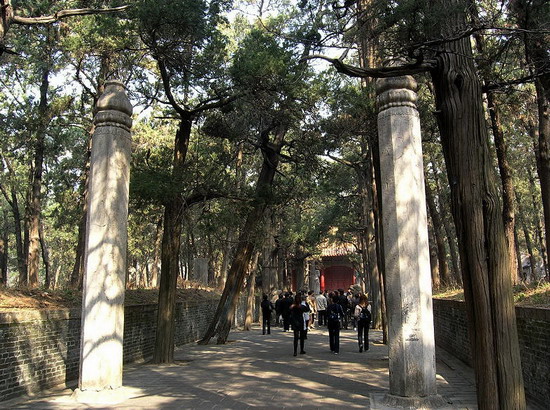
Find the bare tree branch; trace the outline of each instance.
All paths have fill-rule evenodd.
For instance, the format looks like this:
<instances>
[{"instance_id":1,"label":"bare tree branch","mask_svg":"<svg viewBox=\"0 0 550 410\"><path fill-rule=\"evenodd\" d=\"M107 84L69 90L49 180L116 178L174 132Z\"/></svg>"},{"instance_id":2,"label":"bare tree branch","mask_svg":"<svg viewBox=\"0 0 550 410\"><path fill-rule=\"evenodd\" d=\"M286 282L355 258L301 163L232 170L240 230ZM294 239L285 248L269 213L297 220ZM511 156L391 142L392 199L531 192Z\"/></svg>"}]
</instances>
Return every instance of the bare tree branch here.
<instances>
[{"instance_id":1,"label":"bare tree branch","mask_svg":"<svg viewBox=\"0 0 550 410\"><path fill-rule=\"evenodd\" d=\"M31 25L48 24L56 22L69 17L87 15L110 13L122 11L128 9L130 5L121 6L112 8L98 9L88 8L63 10L59 11L54 14L49 16L29 17L25 17L14 15L12 21L13 24L26 25Z\"/></svg>"},{"instance_id":2,"label":"bare tree branch","mask_svg":"<svg viewBox=\"0 0 550 410\"><path fill-rule=\"evenodd\" d=\"M375 78L384 78L407 75L411 75L429 71L436 66L435 60L430 60L423 62L419 62L401 65L402 66L373 68L361 68L346 64L340 59L329 58L329 57L322 55L311 55L303 58L304 60L321 59L327 61L333 65L337 71L352 77L358 77L362 78L366 77Z\"/></svg>"}]
</instances>

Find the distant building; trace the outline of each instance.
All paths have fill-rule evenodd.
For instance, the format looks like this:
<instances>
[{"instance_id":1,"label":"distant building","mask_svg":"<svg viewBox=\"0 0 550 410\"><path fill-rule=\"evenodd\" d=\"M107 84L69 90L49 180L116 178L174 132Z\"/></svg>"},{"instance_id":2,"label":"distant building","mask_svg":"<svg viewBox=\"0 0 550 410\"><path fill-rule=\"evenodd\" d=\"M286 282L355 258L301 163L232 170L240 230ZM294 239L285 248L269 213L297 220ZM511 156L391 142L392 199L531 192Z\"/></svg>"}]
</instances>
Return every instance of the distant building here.
<instances>
[{"instance_id":1,"label":"distant building","mask_svg":"<svg viewBox=\"0 0 550 410\"><path fill-rule=\"evenodd\" d=\"M330 291L340 289L346 290L351 286L356 284L358 276L351 259L350 256L356 253L354 247L349 244L336 244L324 246L321 252L321 257L319 269L320 274L319 281L321 291L327 290Z\"/></svg>"}]
</instances>

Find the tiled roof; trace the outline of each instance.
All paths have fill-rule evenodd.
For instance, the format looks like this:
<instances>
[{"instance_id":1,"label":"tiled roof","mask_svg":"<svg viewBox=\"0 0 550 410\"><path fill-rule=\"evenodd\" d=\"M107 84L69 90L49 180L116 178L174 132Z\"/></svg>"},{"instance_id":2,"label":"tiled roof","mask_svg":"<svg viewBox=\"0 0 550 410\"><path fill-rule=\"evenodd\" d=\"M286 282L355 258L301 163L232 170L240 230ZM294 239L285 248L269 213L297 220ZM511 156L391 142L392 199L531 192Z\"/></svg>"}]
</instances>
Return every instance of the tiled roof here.
<instances>
[{"instance_id":1,"label":"tiled roof","mask_svg":"<svg viewBox=\"0 0 550 410\"><path fill-rule=\"evenodd\" d=\"M338 244L325 244L321 250L321 257L330 257L345 256L356 253L355 247L351 244L347 243L340 243Z\"/></svg>"}]
</instances>

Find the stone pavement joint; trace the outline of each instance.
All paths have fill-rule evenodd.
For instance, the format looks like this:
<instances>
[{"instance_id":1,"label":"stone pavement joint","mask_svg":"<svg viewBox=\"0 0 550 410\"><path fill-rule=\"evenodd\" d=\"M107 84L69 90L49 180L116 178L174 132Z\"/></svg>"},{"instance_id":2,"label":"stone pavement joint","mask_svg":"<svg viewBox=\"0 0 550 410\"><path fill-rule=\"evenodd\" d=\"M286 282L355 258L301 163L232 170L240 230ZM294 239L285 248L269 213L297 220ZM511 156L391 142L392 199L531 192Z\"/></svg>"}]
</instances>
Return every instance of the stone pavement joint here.
<instances>
[{"instance_id":1,"label":"stone pavement joint","mask_svg":"<svg viewBox=\"0 0 550 410\"><path fill-rule=\"evenodd\" d=\"M205 345L190 344L179 347L175 353L175 364L159 365L147 363L136 363L124 365L123 392L127 399L113 404L89 404L76 402L70 389L54 391L35 397L20 398L0 404L0 408L21 409L82 409L86 408L117 409L232 409L255 408L334 408L388 409L380 403L389 389L388 368L388 347L380 343L372 343L382 338L381 332L370 330L370 350L359 354L355 331L342 330L340 354L335 356L329 351L328 332L322 328L310 330L305 346L306 354L293 357L292 332L283 332L281 328L272 328L271 335L261 335L261 329L256 325L250 332L232 331L230 335L231 343L224 345ZM437 391L446 401L449 409L477 409L474 375L471 369L445 351L437 348Z\"/></svg>"}]
</instances>

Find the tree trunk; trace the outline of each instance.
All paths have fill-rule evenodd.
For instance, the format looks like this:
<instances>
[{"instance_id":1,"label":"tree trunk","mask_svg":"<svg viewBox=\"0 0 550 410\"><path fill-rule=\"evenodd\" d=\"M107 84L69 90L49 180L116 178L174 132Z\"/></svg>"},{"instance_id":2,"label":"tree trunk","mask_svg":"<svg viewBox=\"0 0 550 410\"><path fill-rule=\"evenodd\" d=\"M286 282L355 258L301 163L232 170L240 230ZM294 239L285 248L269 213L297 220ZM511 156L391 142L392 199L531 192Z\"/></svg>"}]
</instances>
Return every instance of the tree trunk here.
<instances>
[{"instance_id":1,"label":"tree trunk","mask_svg":"<svg viewBox=\"0 0 550 410\"><path fill-rule=\"evenodd\" d=\"M6 51L5 38L6 34L9 30L14 14L13 8L11 4L11 0L0 0L0 45L0 57Z\"/></svg>"},{"instance_id":2,"label":"tree trunk","mask_svg":"<svg viewBox=\"0 0 550 410\"><path fill-rule=\"evenodd\" d=\"M302 246L297 246L295 251L295 255L292 260L293 272L295 276L296 282L296 291L303 290L305 285L305 258L303 248Z\"/></svg>"},{"instance_id":3,"label":"tree trunk","mask_svg":"<svg viewBox=\"0 0 550 410\"><path fill-rule=\"evenodd\" d=\"M7 286L8 282L8 265L9 237L8 232L7 213L4 209L2 232L0 236L0 285Z\"/></svg>"},{"instance_id":4,"label":"tree trunk","mask_svg":"<svg viewBox=\"0 0 550 410\"><path fill-rule=\"evenodd\" d=\"M433 192L428 183L425 183L426 199L430 216L433 226L433 237L435 241L436 256L438 267L439 278L442 286L446 286L450 283L448 270L446 249L444 239L443 226L440 215L437 209Z\"/></svg>"},{"instance_id":5,"label":"tree trunk","mask_svg":"<svg viewBox=\"0 0 550 410\"><path fill-rule=\"evenodd\" d=\"M457 238L450 222L446 215L441 215L441 219L443 224L450 252L452 265L453 269L452 274L454 282L459 286L462 287L462 280L459 257L459 253L456 241ZM442 195L442 191L440 187L440 182L435 170L438 169L434 160L431 161L434 172L434 177L436 189L436 195L439 199L440 204L445 201L445 204L441 206L441 209L449 209L450 205L447 200L447 197Z\"/></svg>"},{"instance_id":6,"label":"tree trunk","mask_svg":"<svg viewBox=\"0 0 550 410\"><path fill-rule=\"evenodd\" d=\"M244 277L247 271L255 245L255 241L258 236L258 231L269 203L270 193L279 160L279 154L282 147L285 130L279 130L276 134L274 143L269 143L269 130L263 132L262 141L263 161L261 170L256 187L253 205L247 217L239 238L235 255L229 271L227 280L214 317L204 337L199 343L207 344L214 335L218 335L217 344L224 344L227 340L235 310L242 289Z\"/></svg>"},{"instance_id":7,"label":"tree trunk","mask_svg":"<svg viewBox=\"0 0 550 410\"><path fill-rule=\"evenodd\" d=\"M374 193L375 185L371 153L366 140L361 145L361 155L364 161L353 166L357 177L359 195L361 202L361 230L359 233L361 244L361 254L363 262L363 276L368 280L369 294L369 300L371 304L372 312L372 325L376 328L380 327L381 322L380 301L380 286L377 253L377 245L375 229L374 201L375 201Z\"/></svg>"},{"instance_id":8,"label":"tree trunk","mask_svg":"<svg viewBox=\"0 0 550 410\"><path fill-rule=\"evenodd\" d=\"M151 270L151 279L149 285L149 287L157 289L159 282L159 268L161 263L162 241L163 223L163 219L164 218L160 217L157 223L155 232L154 249L154 256L152 265Z\"/></svg>"},{"instance_id":9,"label":"tree trunk","mask_svg":"<svg viewBox=\"0 0 550 410\"><path fill-rule=\"evenodd\" d=\"M537 99L539 115L539 126L538 157L539 167L538 165L544 220L544 247L546 250L550 249L550 99L546 96L540 81L536 81ZM545 269L548 269L545 262ZM548 90L548 95L550 94L550 90Z\"/></svg>"},{"instance_id":10,"label":"tree trunk","mask_svg":"<svg viewBox=\"0 0 550 410\"><path fill-rule=\"evenodd\" d=\"M259 256L259 252L257 252L252 263L251 263L249 276L248 277L247 288L246 292L247 296L246 310L245 314L244 329L246 331L250 331L252 326L255 306L255 284L256 280L257 264Z\"/></svg>"},{"instance_id":11,"label":"tree trunk","mask_svg":"<svg viewBox=\"0 0 550 410\"><path fill-rule=\"evenodd\" d=\"M479 409L525 409L525 401L518 340L509 269L509 256L502 221L502 210L494 176L488 147L480 84L473 62L470 38L448 41L436 56L437 66L432 71L439 126L451 191L452 209L458 236L461 257L465 299L468 314L470 341L475 369ZM464 28L466 17L459 7L463 5L455 0L441 0L434 5L453 11L438 29L437 38L451 38Z\"/></svg>"},{"instance_id":12,"label":"tree trunk","mask_svg":"<svg viewBox=\"0 0 550 410\"><path fill-rule=\"evenodd\" d=\"M535 273L536 261L534 257L533 248L530 234L524 217L521 217L521 224L526 246L530 264L530 279L532 280L536 277ZM518 207L520 215L524 215L519 196L518 197ZM524 278L525 281L528 278Z\"/></svg>"},{"instance_id":13,"label":"tree trunk","mask_svg":"<svg viewBox=\"0 0 550 410\"><path fill-rule=\"evenodd\" d=\"M503 133L499 115L498 108L495 104L495 97L493 91L486 92L489 114L490 112L491 123L500 173L500 177L502 185L503 215L504 229L510 262L510 273L513 284L518 282L521 267L517 267L516 256L516 245L514 236L515 224L515 190L512 175L512 171L507 157L507 148Z\"/></svg>"},{"instance_id":14,"label":"tree trunk","mask_svg":"<svg viewBox=\"0 0 550 410\"><path fill-rule=\"evenodd\" d=\"M538 111L539 125L538 152L537 159L544 218L545 242L545 248L550 250L550 73L548 69L550 65L550 45L548 41L549 35L543 31L548 29L548 22L550 18L550 7L547 0L513 0L510 5L511 11L515 14L519 27L523 30L526 59L532 71L536 76L535 83ZM546 276L550 275L545 264Z\"/></svg>"},{"instance_id":15,"label":"tree trunk","mask_svg":"<svg viewBox=\"0 0 550 410\"><path fill-rule=\"evenodd\" d=\"M524 282L526 281L526 278L523 269L521 253L519 241L518 236L518 221L516 218L516 222L514 232L514 238L516 246L516 257L520 278L520 280Z\"/></svg>"},{"instance_id":16,"label":"tree trunk","mask_svg":"<svg viewBox=\"0 0 550 410\"><path fill-rule=\"evenodd\" d=\"M18 270L18 282L21 286L26 283L27 268L26 267L26 255L24 251L24 245L20 211L16 191L14 185L10 182L10 192L4 186L0 184L0 189L11 209L14 221L14 234L16 241L17 264ZM14 177L14 172L10 162L4 156L0 162L0 167L5 164L8 169L10 179Z\"/></svg>"},{"instance_id":17,"label":"tree trunk","mask_svg":"<svg viewBox=\"0 0 550 410\"><path fill-rule=\"evenodd\" d=\"M261 275L262 279L262 293L269 295L272 290L276 289L278 285L276 280L277 272L277 249L275 239L276 232L275 231L275 224L271 217L267 217L266 229L267 233L263 248L262 257L262 271Z\"/></svg>"},{"instance_id":18,"label":"tree trunk","mask_svg":"<svg viewBox=\"0 0 550 410\"><path fill-rule=\"evenodd\" d=\"M49 78L50 72L48 68L44 68L41 73L40 100L38 110L37 128L35 134L36 138L30 197L27 216L29 233L28 264L27 282L29 287L33 288L38 286L38 282L40 255L40 239L41 195L44 155L45 149L45 135L48 122L48 96Z\"/></svg>"},{"instance_id":19,"label":"tree trunk","mask_svg":"<svg viewBox=\"0 0 550 410\"><path fill-rule=\"evenodd\" d=\"M183 219L184 203L180 193L176 193L165 205L161 255L161 271L156 336L153 358L153 363L173 363L175 323L174 319L177 281L179 273L179 257ZM182 117L176 135L172 174L173 180L177 181L182 179L192 124L192 117L189 113L188 117Z\"/></svg>"},{"instance_id":20,"label":"tree trunk","mask_svg":"<svg viewBox=\"0 0 550 410\"><path fill-rule=\"evenodd\" d=\"M510 273L513 284L517 283L520 275L518 269L515 254L516 245L514 236L515 216L515 190L512 177L512 171L508 161L507 148L501 123L497 104L495 104L495 93L491 90L486 91L487 105L490 117L491 125L495 146L502 188L503 216L504 230L507 242L510 264ZM481 32L474 33L478 52L483 56L486 46L485 39ZM475 25L480 25L479 14L475 0L470 0L470 5L469 9Z\"/></svg>"},{"instance_id":21,"label":"tree trunk","mask_svg":"<svg viewBox=\"0 0 550 410\"><path fill-rule=\"evenodd\" d=\"M90 166L91 150L93 127L88 140L86 155L86 158L83 176L83 192L81 198L81 205L82 213L78 228L78 238L75 255L75 260L71 274L70 281L70 286L74 289L82 289L83 283L85 248L85 242L87 226L88 198L88 187Z\"/></svg>"},{"instance_id":22,"label":"tree trunk","mask_svg":"<svg viewBox=\"0 0 550 410\"><path fill-rule=\"evenodd\" d=\"M534 177L531 172L529 174L530 190L531 194L532 208L535 212L534 213L535 215L534 220L536 236L538 241L543 267L543 271L547 279L549 278L547 255L545 242L543 236L543 230L540 215L540 203L537 198L535 194L536 190Z\"/></svg>"},{"instance_id":23,"label":"tree trunk","mask_svg":"<svg viewBox=\"0 0 550 410\"><path fill-rule=\"evenodd\" d=\"M43 224L40 220L39 231L39 235L41 248L42 258L44 266L45 278L45 289L53 289L55 284L51 275L51 268L49 256L49 252L44 234Z\"/></svg>"}]
</instances>

